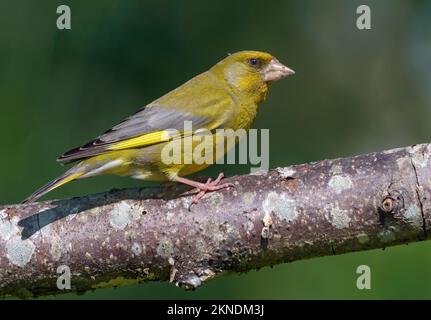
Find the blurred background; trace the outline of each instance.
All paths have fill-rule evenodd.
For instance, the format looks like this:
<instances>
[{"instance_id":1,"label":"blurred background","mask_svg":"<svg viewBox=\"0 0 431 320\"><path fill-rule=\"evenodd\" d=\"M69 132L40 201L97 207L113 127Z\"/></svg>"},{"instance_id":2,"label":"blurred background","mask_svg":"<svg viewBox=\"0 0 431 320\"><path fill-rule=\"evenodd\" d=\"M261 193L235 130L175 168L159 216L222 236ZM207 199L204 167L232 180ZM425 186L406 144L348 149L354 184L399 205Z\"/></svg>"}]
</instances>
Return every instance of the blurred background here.
<instances>
[{"instance_id":1,"label":"blurred background","mask_svg":"<svg viewBox=\"0 0 431 320\"><path fill-rule=\"evenodd\" d=\"M298 73L294 76L274 85L258 116L255 128L270 128L270 164L274 167L358 154L431 141L431 1L380 0L282 1L169 1L42 1L0 1L0 136L2 148L0 160L0 204L16 203L65 169L55 162L56 157L65 151L88 141L151 101L208 68L231 52L247 49L269 51ZM214 298L264 299L399 298L431 298L431 241L409 245L295 262L238 275L230 275L214 280L195 292L185 292L167 283L154 283L90 292L80 296L66 295L55 297L64 299L113 298L151 299L178 298L187 299ZM104 191L113 188L154 185L121 177L101 177L70 184L49 194L50 198L68 197ZM56 9L59 4L69 4L72 14L72 29L60 31L56 27ZM363 264L370 265L372 273L372 289L360 291L356 287L356 267ZM371 6L372 30L358 30L356 9L361 3ZM249 173L249 166L229 166L208 168L204 175L214 175L221 170L229 175Z\"/></svg>"}]
</instances>

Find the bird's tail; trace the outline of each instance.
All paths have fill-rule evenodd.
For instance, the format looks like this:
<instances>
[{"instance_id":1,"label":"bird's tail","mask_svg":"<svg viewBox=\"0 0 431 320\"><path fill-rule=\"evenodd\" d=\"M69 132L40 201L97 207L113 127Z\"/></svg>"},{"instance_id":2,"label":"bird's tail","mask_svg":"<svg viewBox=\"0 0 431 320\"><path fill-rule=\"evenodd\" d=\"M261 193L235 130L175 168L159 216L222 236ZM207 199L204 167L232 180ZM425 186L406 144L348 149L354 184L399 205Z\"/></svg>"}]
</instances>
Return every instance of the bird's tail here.
<instances>
[{"instance_id":1,"label":"bird's tail","mask_svg":"<svg viewBox=\"0 0 431 320\"><path fill-rule=\"evenodd\" d=\"M49 192L67 183L77 179L78 178L84 174L84 172L78 172L70 170L69 170L61 176L53 180L42 187L36 191L24 200L22 203L28 203L36 201L38 199Z\"/></svg>"}]
</instances>

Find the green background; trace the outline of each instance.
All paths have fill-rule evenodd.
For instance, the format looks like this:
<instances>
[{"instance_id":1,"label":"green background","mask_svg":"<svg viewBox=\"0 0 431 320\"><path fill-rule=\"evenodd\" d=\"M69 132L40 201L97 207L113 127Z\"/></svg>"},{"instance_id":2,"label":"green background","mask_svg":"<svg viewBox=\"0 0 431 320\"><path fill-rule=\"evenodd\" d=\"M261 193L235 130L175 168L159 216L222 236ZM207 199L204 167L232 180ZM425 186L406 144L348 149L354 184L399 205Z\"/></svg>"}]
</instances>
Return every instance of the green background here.
<instances>
[{"instance_id":1,"label":"green background","mask_svg":"<svg viewBox=\"0 0 431 320\"><path fill-rule=\"evenodd\" d=\"M295 76L274 85L259 113L255 128L270 128L270 162L272 167L346 156L431 141L431 1L384 0L368 1L298 1L181 1L63 1L18 1L0 1L0 111L1 118L0 197L2 205L19 202L38 187L65 170L54 161L58 155L93 138L149 102L208 68L231 52L247 49L268 51L297 72ZM185 292L167 283L153 283L86 293L78 298L194 298L314 299L329 298L431 298L431 243L424 242L398 247L295 262L238 275L230 275L214 280L195 292ZM100 177L67 185L47 197L67 197L104 191L113 187L143 186L149 183L116 177ZM61 4L69 4L72 11L72 30L59 31L56 27L56 7ZM361 31L356 28L356 7L361 4L369 4L372 11L372 30ZM356 288L356 267L363 264L370 265L372 273L372 289L361 291ZM250 168L243 166L210 167L204 174L213 176L222 169L229 175L247 173ZM77 298L70 294L55 298Z\"/></svg>"}]
</instances>

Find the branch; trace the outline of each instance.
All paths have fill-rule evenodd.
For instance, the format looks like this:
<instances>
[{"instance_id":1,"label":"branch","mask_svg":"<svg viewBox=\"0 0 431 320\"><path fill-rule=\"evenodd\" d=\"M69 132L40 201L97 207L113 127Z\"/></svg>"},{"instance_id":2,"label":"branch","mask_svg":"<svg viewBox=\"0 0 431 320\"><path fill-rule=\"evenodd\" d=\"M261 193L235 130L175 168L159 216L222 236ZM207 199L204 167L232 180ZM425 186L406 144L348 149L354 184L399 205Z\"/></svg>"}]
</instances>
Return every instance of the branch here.
<instances>
[{"instance_id":1,"label":"branch","mask_svg":"<svg viewBox=\"0 0 431 320\"><path fill-rule=\"evenodd\" d=\"M229 272L241 272L266 266L301 259L383 247L425 239L430 228L431 210L431 145L426 144L341 159L329 160L277 169L264 173L228 178L236 187L206 195L199 204L188 211L191 196L183 186L175 185L158 188L115 190L105 193L70 199L0 207L0 295L15 295L22 296L52 294L71 291L57 289L57 267L64 264L71 269L72 291L81 292L92 289L156 280L169 281L187 288L195 288L213 277Z\"/></svg>"}]
</instances>

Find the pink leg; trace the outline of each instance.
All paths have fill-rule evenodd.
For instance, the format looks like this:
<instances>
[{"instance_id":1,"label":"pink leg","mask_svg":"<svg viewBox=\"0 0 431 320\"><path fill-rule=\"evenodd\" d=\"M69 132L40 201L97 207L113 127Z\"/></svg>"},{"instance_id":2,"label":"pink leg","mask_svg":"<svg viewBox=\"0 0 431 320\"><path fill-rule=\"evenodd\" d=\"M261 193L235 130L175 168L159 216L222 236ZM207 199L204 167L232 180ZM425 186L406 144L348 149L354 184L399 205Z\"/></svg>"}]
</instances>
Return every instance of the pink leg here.
<instances>
[{"instance_id":1,"label":"pink leg","mask_svg":"<svg viewBox=\"0 0 431 320\"><path fill-rule=\"evenodd\" d=\"M214 191L235 186L231 183L227 183L219 184L224 177L224 173L220 173L217 178L214 182L210 177L205 184L203 183L181 177L177 177L176 180L178 182L195 187L197 194L193 198L189 208L194 204L197 204L201 198L205 195L206 192L210 192Z\"/></svg>"}]
</instances>

